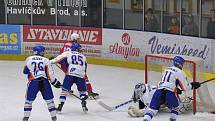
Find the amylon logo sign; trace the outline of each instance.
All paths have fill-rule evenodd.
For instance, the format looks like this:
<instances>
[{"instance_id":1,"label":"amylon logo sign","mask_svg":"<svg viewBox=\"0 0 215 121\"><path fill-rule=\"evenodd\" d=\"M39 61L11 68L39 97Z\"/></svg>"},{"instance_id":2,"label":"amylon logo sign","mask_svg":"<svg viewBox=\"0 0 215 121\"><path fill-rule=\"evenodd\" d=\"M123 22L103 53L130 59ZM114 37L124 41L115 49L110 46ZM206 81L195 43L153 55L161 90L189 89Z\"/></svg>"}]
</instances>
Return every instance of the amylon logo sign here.
<instances>
[{"instance_id":1,"label":"amylon logo sign","mask_svg":"<svg viewBox=\"0 0 215 121\"><path fill-rule=\"evenodd\" d=\"M99 28L88 28L70 27L51 26L29 26L25 25L23 31L23 41L26 42L42 42L59 43L63 43L69 40L71 40L71 34L73 33L77 33L80 35L81 41L80 43L83 44L98 45L102 45L102 30Z\"/></svg>"},{"instance_id":2,"label":"amylon logo sign","mask_svg":"<svg viewBox=\"0 0 215 121\"><path fill-rule=\"evenodd\" d=\"M128 33L124 33L122 36L121 40L122 44L120 44L117 42L112 45L109 46L109 49L110 53L114 53L116 54L123 55L124 58L127 59L129 55L130 56L135 56L139 57L140 55L140 49L138 48L133 47L131 40L131 38L129 34Z\"/></svg>"}]
</instances>

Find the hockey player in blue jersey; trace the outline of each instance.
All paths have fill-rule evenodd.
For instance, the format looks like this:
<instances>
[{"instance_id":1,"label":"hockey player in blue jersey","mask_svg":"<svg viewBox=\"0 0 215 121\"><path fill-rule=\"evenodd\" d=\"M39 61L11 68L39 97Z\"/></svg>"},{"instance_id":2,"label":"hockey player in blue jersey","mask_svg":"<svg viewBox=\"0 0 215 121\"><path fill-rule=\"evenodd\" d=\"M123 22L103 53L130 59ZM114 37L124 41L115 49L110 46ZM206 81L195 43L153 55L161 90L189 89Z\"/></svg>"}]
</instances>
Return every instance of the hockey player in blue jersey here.
<instances>
[{"instance_id":1,"label":"hockey player in blue jersey","mask_svg":"<svg viewBox=\"0 0 215 121\"><path fill-rule=\"evenodd\" d=\"M50 83L55 86L56 88L60 88L61 84L55 77L52 67L50 63L49 59L44 57L45 51L45 47L41 46L34 46L33 49L34 54L33 56L29 56L26 60L26 65L24 68L23 73L27 75L28 77L29 82L28 82L25 100L24 109L24 114L23 121L28 121L32 108L32 104L33 102L36 98L38 92L40 91L44 100L46 101L51 117L52 121L56 121L57 119L56 114L56 110L53 98L54 98L52 90Z\"/></svg>"},{"instance_id":2,"label":"hockey player in blue jersey","mask_svg":"<svg viewBox=\"0 0 215 121\"><path fill-rule=\"evenodd\" d=\"M178 85L185 93L185 94L189 94L185 92L187 92L192 89L196 89L200 86L198 86L198 82L194 82L190 84L187 79L187 77L185 73L182 69L185 61L182 57L178 56L175 56L173 59L173 66L171 67L166 68L163 73L161 81L159 83L158 88L155 92L152 97L152 99L146 112L144 116L144 117L143 121L149 121L154 117L152 116L156 115L159 109L160 105L165 103L170 110L171 112L170 121L176 121L179 111L179 101L176 94L177 89Z\"/></svg>"},{"instance_id":3,"label":"hockey player in blue jersey","mask_svg":"<svg viewBox=\"0 0 215 121\"><path fill-rule=\"evenodd\" d=\"M66 100L67 94L68 96L68 91L71 90L72 85L75 83L80 94L81 101L82 107L84 112L87 112L88 110L86 106L86 100L88 97L86 94L86 82L84 79L85 74L87 65L86 58L80 51L81 47L80 44L76 43L73 43L71 49L73 51L66 51L59 55L55 58L51 60L51 63L56 64L66 60L66 63L68 63L68 68L66 74L65 72L65 76L62 87L62 91L60 97L60 102L57 109L58 112L61 112L63 106Z\"/></svg>"}]
</instances>

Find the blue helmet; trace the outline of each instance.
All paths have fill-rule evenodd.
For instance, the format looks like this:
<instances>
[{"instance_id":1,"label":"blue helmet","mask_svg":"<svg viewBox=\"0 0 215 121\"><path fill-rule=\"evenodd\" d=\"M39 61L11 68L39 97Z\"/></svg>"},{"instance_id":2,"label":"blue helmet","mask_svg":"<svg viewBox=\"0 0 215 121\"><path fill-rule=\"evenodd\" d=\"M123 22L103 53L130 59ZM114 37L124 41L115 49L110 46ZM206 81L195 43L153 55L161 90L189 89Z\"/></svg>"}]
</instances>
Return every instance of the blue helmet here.
<instances>
[{"instance_id":1,"label":"blue helmet","mask_svg":"<svg viewBox=\"0 0 215 121\"><path fill-rule=\"evenodd\" d=\"M45 47L40 45L38 46L34 46L33 49L34 54L39 55L43 55L44 50L45 52Z\"/></svg>"},{"instance_id":2,"label":"blue helmet","mask_svg":"<svg viewBox=\"0 0 215 121\"><path fill-rule=\"evenodd\" d=\"M72 52L73 51L76 51L81 49L81 45L78 43L73 43L71 47Z\"/></svg>"},{"instance_id":3,"label":"blue helmet","mask_svg":"<svg viewBox=\"0 0 215 121\"><path fill-rule=\"evenodd\" d=\"M185 61L181 56L175 56L173 59L173 65L175 66L179 65L183 65Z\"/></svg>"}]
</instances>

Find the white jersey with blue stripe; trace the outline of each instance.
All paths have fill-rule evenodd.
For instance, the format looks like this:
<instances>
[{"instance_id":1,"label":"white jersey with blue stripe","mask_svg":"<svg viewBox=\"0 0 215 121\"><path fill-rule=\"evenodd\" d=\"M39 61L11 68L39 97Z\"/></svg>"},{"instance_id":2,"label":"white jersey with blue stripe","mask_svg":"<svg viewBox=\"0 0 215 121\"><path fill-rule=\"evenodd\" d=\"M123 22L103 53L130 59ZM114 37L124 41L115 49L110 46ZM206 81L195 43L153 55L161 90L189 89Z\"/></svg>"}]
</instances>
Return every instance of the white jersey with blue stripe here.
<instances>
[{"instance_id":1,"label":"white jersey with blue stripe","mask_svg":"<svg viewBox=\"0 0 215 121\"><path fill-rule=\"evenodd\" d=\"M66 51L59 55L55 58L52 61L51 59L51 63L57 63L61 61L66 58L67 60L67 62L69 65L67 73L67 75L70 75L82 78L84 77L86 70L86 66L87 62L86 61L86 57L81 53L74 51Z\"/></svg>"},{"instance_id":2,"label":"white jersey with blue stripe","mask_svg":"<svg viewBox=\"0 0 215 121\"><path fill-rule=\"evenodd\" d=\"M54 74L54 72L49 60L49 59L42 56L35 55L33 56L29 56L26 60L26 65L24 69L24 74L28 74L29 81L30 80L36 79L42 77L53 81L55 79Z\"/></svg>"},{"instance_id":3,"label":"white jersey with blue stripe","mask_svg":"<svg viewBox=\"0 0 215 121\"><path fill-rule=\"evenodd\" d=\"M171 66L173 67L169 67L165 69L162 75L162 78L160 83L159 81L158 88L159 89L166 89L174 92L176 91L176 87L179 86L180 86L183 91L190 90L191 88L191 87L188 80L187 81L187 77L184 71L178 68L179 67Z\"/></svg>"}]
</instances>

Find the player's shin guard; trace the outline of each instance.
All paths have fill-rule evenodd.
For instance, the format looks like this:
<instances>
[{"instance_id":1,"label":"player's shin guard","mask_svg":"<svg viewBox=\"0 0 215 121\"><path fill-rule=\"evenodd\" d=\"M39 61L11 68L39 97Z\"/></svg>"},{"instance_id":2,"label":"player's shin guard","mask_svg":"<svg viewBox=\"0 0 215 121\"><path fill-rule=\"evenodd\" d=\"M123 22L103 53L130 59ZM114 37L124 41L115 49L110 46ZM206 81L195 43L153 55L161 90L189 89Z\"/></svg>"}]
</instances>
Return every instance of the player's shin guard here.
<instances>
[{"instance_id":1,"label":"player's shin guard","mask_svg":"<svg viewBox=\"0 0 215 121\"><path fill-rule=\"evenodd\" d=\"M176 121L178 114L178 108L175 108L171 110L171 114L170 121Z\"/></svg>"},{"instance_id":2,"label":"player's shin guard","mask_svg":"<svg viewBox=\"0 0 215 121\"><path fill-rule=\"evenodd\" d=\"M63 106L65 102L66 98L68 94L68 92L64 90L62 90L59 100L60 101L58 106L57 109L58 112L61 112Z\"/></svg>"},{"instance_id":3,"label":"player's shin guard","mask_svg":"<svg viewBox=\"0 0 215 121\"><path fill-rule=\"evenodd\" d=\"M64 90L63 89L60 95L60 100L59 98L60 102L65 102L66 98L68 94L68 92Z\"/></svg>"},{"instance_id":4,"label":"player's shin guard","mask_svg":"<svg viewBox=\"0 0 215 121\"><path fill-rule=\"evenodd\" d=\"M56 110L55 105L53 99L49 99L51 100L46 100L46 101L48 108L48 109L50 113L51 117L56 117Z\"/></svg>"},{"instance_id":5,"label":"player's shin guard","mask_svg":"<svg viewBox=\"0 0 215 121\"><path fill-rule=\"evenodd\" d=\"M79 94L80 92L80 96L81 100L85 100L89 97L86 95L86 91L80 91Z\"/></svg>"},{"instance_id":6,"label":"player's shin guard","mask_svg":"<svg viewBox=\"0 0 215 121\"><path fill-rule=\"evenodd\" d=\"M85 113L86 111L87 113L88 109L86 105L86 99L89 97L86 95L86 91L82 91L84 92L80 92L80 97L82 101L81 102L82 108Z\"/></svg>"},{"instance_id":7,"label":"player's shin guard","mask_svg":"<svg viewBox=\"0 0 215 121\"><path fill-rule=\"evenodd\" d=\"M144 116L144 120L142 121L150 121L153 117L153 116L157 114L158 111L150 108L148 110L147 108L145 115Z\"/></svg>"},{"instance_id":8,"label":"player's shin guard","mask_svg":"<svg viewBox=\"0 0 215 121\"><path fill-rule=\"evenodd\" d=\"M25 100L24 109L24 117L30 117L31 112L32 108L32 105L33 101Z\"/></svg>"}]
</instances>

